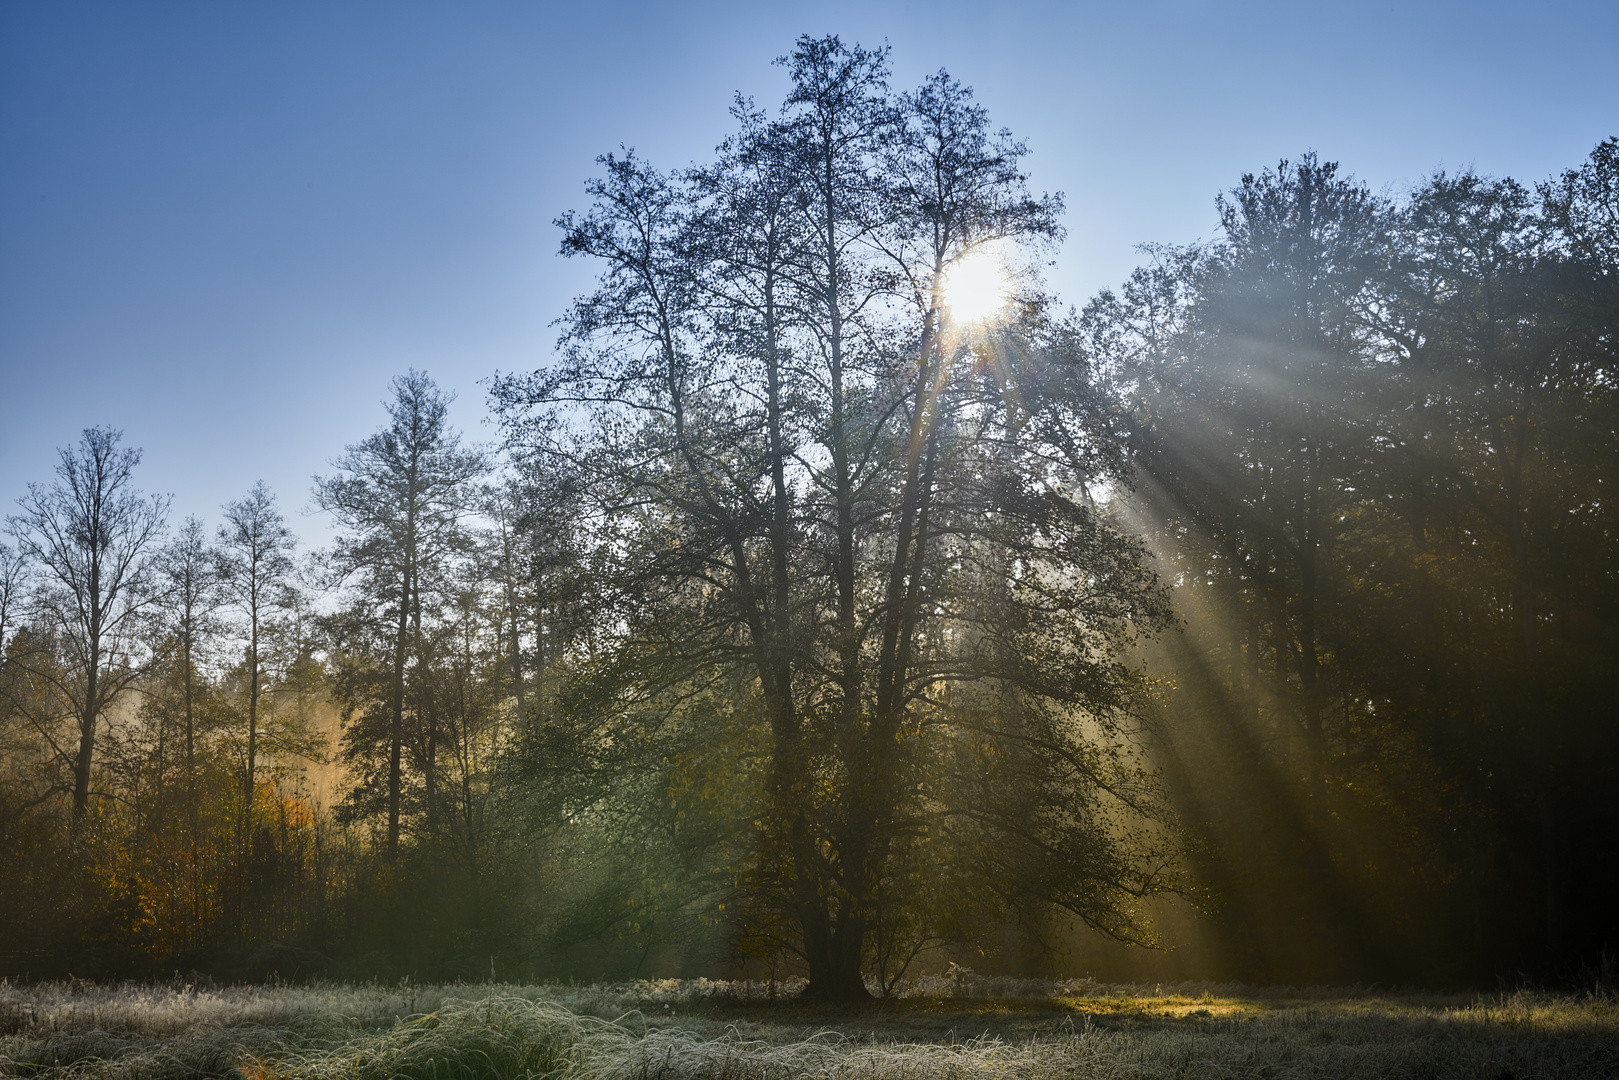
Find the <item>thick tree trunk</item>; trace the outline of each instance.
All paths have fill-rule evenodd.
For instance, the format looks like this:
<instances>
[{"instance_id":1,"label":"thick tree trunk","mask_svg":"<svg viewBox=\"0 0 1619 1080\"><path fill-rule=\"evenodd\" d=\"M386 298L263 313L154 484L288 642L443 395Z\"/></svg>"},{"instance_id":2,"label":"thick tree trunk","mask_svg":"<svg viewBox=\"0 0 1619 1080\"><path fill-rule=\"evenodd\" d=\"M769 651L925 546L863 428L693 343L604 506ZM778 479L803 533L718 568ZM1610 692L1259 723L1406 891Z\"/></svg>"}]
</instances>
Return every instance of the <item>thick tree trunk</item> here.
<instances>
[{"instance_id":1,"label":"thick tree trunk","mask_svg":"<svg viewBox=\"0 0 1619 1080\"><path fill-rule=\"evenodd\" d=\"M802 996L807 1000L833 1002L854 1002L870 1000L871 995L865 984L862 971L863 948L866 926L863 919L850 915L846 913L814 939L806 938L805 949L809 978Z\"/></svg>"},{"instance_id":2,"label":"thick tree trunk","mask_svg":"<svg viewBox=\"0 0 1619 1080\"><path fill-rule=\"evenodd\" d=\"M80 717L80 739L74 765L74 782L72 815L75 825L83 820L87 812L89 788L91 773L97 716L93 695L96 688L96 681L93 672L89 682L92 691Z\"/></svg>"}]
</instances>

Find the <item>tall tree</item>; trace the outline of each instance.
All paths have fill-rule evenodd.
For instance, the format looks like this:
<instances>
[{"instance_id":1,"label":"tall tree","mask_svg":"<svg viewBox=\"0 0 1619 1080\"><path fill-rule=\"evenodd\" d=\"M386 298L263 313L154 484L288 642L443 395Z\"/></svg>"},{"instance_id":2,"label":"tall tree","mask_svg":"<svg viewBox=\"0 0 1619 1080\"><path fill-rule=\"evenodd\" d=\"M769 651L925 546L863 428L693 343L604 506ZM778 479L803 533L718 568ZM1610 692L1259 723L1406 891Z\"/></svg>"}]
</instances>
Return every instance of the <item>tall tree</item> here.
<instances>
[{"instance_id":1,"label":"tall tree","mask_svg":"<svg viewBox=\"0 0 1619 1080\"><path fill-rule=\"evenodd\" d=\"M489 469L482 450L462 446L459 433L447 425L449 400L425 373L413 370L393 381L388 424L367 439L351 446L334 463L339 472L315 480L314 497L319 508L333 515L342 530L329 560L335 581L349 583L355 591L352 624L360 635L375 635L386 642L387 677L382 701L370 701L363 685L350 679L350 706L359 716L348 736L350 759L383 784L380 794L374 784L362 786L361 794L380 795L386 818L386 848L390 861L398 857L403 807L408 667L420 653L424 617L451 594L451 562L471 545L463 519L475 509L475 481ZM428 802L434 797L437 738L429 732L424 746ZM372 760L379 749L384 761Z\"/></svg>"},{"instance_id":2,"label":"tall tree","mask_svg":"<svg viewBox=\"0 0 1619 1080\"><path fill-rule=\"evenodd\" d=\"M1247 175L1229 197L1219 200L1224 239L1199 285L1197 352L1174 367L1155 369L1141 385L1153 399L1141 408L1163 423L1186 414L1206 425L1201 433L1177 428L1172 442L1143 438L1139 457L1158 482L1176 488L1176 497L1205 519L1220 518L1263 547L1247 565L1269 625L1266 641L1286 659L1279 691L1298 695L1296 714L1307 750L1319 762L1326 752L1324 728L1331 689L1329 603L1342 533L1349 521L1341 511L1360 464L1365 428L1366 369L1375 356L1357 309L1380 255L1385 209L1363 185L1337 176L1337 165L1307 154L1297 163L1282 162L1274 171Z\"/></svg>"},{"instance_id":3,"label":"tall tree","mask_svg":"<svg viewBox=\"0 0 1619 1080\"><path fill-rule=\"evenodd\" d=\"M159 553L158 570L165 582L164 629L173 638L178 654L184 746L184 768L189 784L194 783L196 767L197 711L197 671L205 642L218 630L217 610L221 599L221 559L207 544L202 522L195 517L187 517L176 537Z\"/></svg>"},{"instance_id":4,"label":"tall tree","mask_svg":"<svg viewBox=\"0 0 1619 1080\"><path fill-rule=\"evenodd\" d=\"M217 685L211 677L224 626L219 553L210 544L202 521L188 516L175 536L158 551L155 570L166 598L154 612L152 635L164 644L165 662L151 670L139 716L148 739L155 730L156 744L150 770L154 779L146 806L138 807L148 824L147 835L135 837L131 847L145 852L146 864L139 872L163 897L158 937L179 947L193 945L208 936L207 919L220 895L207 882L207 855L212 847L204 803L211 779L215 735L220 725Z\"/></svg>"},{"instance_id":5,"label":"tall tree","mask_svg":"<svg viewBox=\"0 0 1619 1080\"><path fill-rule=\"evenodd\" d=\"M220 580L242 619L245 636L244 668L247 684L247 736L242 784L244 836L252 836L254 795L258 777L258 756L260 733L260 706L265 674L261 648L269 619L290 605L290 578L293 570L292 553L296 542L266 485L259 480L244 498L223 507L224 522L218 529Z\"/></svg>"},{"instance_id":6,"label":"tall tree","mask_svg":"<svg viewBox=\"0 0 1619 1080\"><path fill-rule=\"evenodd\" d=\"M632 156L607 158L591 212L562 218L564 252L601 260L600 289L574 305L557 368L495 384L513 438L579 475L603 561L596 656L575 682L558 727L579 737L567 754L629 769L638 744L663 761L682 724L758 715L768 750L751 852L736 869L759 939L772 938L803 956L815 997L862 998L872 948L907 921L916 943L935 943L967 924L925 914L928 867L946 860L975 885L970 901L1058 908L1126 938L1143 929L1121 909L1160 879L1100 829L1105 787L1136 811L1154 813L1148 778L1115 770L1136 679L1113 651L1131 629L1157 626L1165 612L1136 546L1114 533L1085 494L1107 471L1111 438L1072 336L1031 292L999 330L977 330L952 321L945 280L985 249L1053 238L1058 201L1029 195L1017 164L1024 147L992 128L965 88L942 74L906 98L888 92L886 53L805 36L785 63L793 84L778 122L738 104L739 131L712 167L669 178ZM999 770L991 781L953 751L990 743L1011 759L1054 753L1066 766ZM1061 854L1048 875L1008 880L985 861L995 846ZM716 711L697 704L723 687L734 703ZM995 813L1014 791L1027 813ZM1088 741L1080 715L1109 734Z\"/></svg>"},{"instance_id":7,"label":"tall tree","mask_svg":"<svg viewBox=\"0 0 1619 1080\"><path fill-rule=\"evenodd\" d=\"M21 552L37 569L41 579L33 604L34 621L60 645L63 663L31 665L71 707L77 726L77 748L59 750L71 760L74 821L82 821L88 809L98 725L108 708L140 676L140 618L158 594L151 587L151 557L165 524L169 498L143 495L133 488L133 472L142 457L138 449L118 447L122 434L109 428L86 428L76 448L60 451L55 484L30 484L17 515L8 516L7 525Z\"/></svg>"},{"instance_id":8,"label":"tall tree","mask_svg":"<svg viewBox=\"0 0 1619 1080\"><path fill-rule=\"evenodd\" d=\"M525 660L523 646L525 615L529 595L524 583L522 511L515 483L509 482L489 489L485 494L484 515L494 523L486 542L486 558L493 578L501 589L501 612L499 624L506 689L514 701L519 719L526 714Z\"/></svg>"}]
</instances>

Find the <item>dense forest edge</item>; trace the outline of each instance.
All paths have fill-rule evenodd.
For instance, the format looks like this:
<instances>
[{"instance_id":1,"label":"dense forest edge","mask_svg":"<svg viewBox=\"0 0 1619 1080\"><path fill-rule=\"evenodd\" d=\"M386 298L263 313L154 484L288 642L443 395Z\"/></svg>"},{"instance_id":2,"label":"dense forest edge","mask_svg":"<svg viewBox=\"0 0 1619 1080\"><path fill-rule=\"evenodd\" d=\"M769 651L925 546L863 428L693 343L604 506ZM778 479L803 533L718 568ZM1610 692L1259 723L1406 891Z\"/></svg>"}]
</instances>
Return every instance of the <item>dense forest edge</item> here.
<instances>
[{"instance_id":1,"label":"dense forest edge","mask_svg":"<svg viewBox=\"0 0 1619 1080\"><path fill-rule=\"evenodd\" d=\"M1406 193L1380 194L1312 152L1245 175L1216 199L1220 233L1207 243L1143 247L1144 264L1122 285L1072 309L1046 291L1038 271L1062 237L1063 196L1030 191L1020 143L944 71L908 92L890 87L887 51L806 36L781 63L790 88L779 112L737 100L734 132L705 164L663 172L629 150L602 157L584 209L560 216L561 253L596 268L595 288L565 312L553 359L485 382L501 436L489 446L463 439L428 373L404 373L306 498L336 529L331 547L301 551L276 495L259 482L206 523L139 489L140 454L112 425L87 429L6 516L0 578L0 978L390 980L729 978L792 987L812 1002L899 998L921 976L1488 986L1619 982L1619 715L1619 537L1619 137L1543 181L1440 172Z\"/></svg>"}]
</instances>

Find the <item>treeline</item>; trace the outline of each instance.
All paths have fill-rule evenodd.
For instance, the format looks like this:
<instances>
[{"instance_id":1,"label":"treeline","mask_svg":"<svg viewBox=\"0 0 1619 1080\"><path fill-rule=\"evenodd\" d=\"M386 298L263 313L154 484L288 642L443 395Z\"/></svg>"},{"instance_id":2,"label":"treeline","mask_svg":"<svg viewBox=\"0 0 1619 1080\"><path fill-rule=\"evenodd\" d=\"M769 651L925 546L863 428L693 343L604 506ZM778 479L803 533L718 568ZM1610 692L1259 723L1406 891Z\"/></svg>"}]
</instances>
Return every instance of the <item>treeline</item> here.
<instances>
[{"instance_id":1,"label":"treeline","mask_svg":"<svg viewBox=\"0 0 1619 1080\"><path fill-rule=\"evenodd\" d=\"M273 494L261 483L225 507L214 531L193 517L166 533L167 499L141 495L133 486L140 455L108 428L87 429L77 445L61 452L55 483L32 485L8 523L18 551L0 548L0 630L4 630L3 784L0 788L0 901L9 913L0 934L0 959L9 974L148 974L180 968L267 975L265 946L277 946L282 970L352 941L397 873L401 774L432 774L439 757L456 761L467 779L485 768L487 721L465 708L451 716L426 699L453 586L447 583L446 532L469 554L477 541L455 523L476 508L481 456L461 453L444 423L445 400L423 375L397 379L389 427L353 448L314 495L349 528L336 549L300 557ZM375 713L396 741L392 816L380 820L358 764L375 760ZM338 505L346 486L367 488L368 519ZM413 695L409 735L386 707ZM390 636L377 622L399 614L405 628ZM400 741L420 756L399 768ZM442 715L448 746L430 742ZM408 677L398 660L401 647L411 651Z\"/></svg>"},{"instance_id":2,"label":"treeline","mask_svg":"<svg viewBox=\"0 0 1619 1080\"><path fill-rule=\"evenodd\" d=\"M466 446L448 423L446 397L419 371L395 379L383 427L348 448L311 494L339 531L331 549L300 554L271 493L256 485L211 528L135 491L139 454L93 428L18 505L0 569L0 973L151 974L189 967L232 975L803 974L813 995L854 999L944 957L1029 973L1069 964L1075 932L1153 946L1155 914L1193 907L1185 974L1262 980L1472 981L1573 975L1615 945L1615 622L1615 354L1619 317L1619 140L1543 185L1442 174L1401 199L1382 199L1313 156L1244 178L1219 204L1223 234L1209 245L1162 249L1120 289L1065 315L1032 269L1060 232L1061 198L1029 192L1019 144L945 74L903 94L888 87L887 53L806 37L784 62L792 87L777 116L742 102L713 163L665 174L633 155L604 158L586 210L560 218L564 254L596 261L599 285L568 312L555 362L489 383L504 445Z\"/></svg>"},{"instance_id":3,"label":"treeline","mask_svg":"<svg viewBox=\"0 0 1619 1080\"><path fill-rule=\"evenodd\" d=\"M1204 247L1157 249L1119 293L1098 297L1082 317L1094 357L1115 372L1132 413L1133 513L1172 582L1187 631L1163 643L1179 687L1165 712L1181 808L1205 839L1202 874L1225 895L1223 955L1236 970L1285 977L1485 979L1503 972L1564 973L1608 955L1619 940L1619 801L1613 798L1619 726L1609 682L1619 663L1619 550L1612 490L1619 461L1619 140L1606 139L1581 166L1531 188L1509 179L1439 174L1402 199L1384 200L1312 156L1249 177L1218 202L1223 236Z\"/></svg>"}]
</instances>

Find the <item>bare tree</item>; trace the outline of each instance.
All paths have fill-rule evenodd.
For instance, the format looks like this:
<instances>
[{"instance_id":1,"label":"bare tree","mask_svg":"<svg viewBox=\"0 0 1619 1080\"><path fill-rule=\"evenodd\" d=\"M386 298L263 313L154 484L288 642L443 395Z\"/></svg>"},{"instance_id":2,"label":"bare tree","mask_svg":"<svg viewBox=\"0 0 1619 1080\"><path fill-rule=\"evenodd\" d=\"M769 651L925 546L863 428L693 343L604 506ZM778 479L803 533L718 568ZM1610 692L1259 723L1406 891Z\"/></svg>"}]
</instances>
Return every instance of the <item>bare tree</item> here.
<instances>
[{"instance_id":1,"label":"bare tree","mask_svg":"<svg viewBox=\"0 0 1619 1080\"><path fill-rule=\"evenodd\" d=\"M70 706L78 729L77 749L57 748L72 760L74 821L83 821L88 805L98 723L111 704L139 676L139 618L158 594L151 586L150 555L163 532L170 499L144 495L132 487L132 474L142 455L137 448L119 448L121 433L109 428L86 428L77 447L61 451L55 484L31 484L20 502L21 514L7 516L8 530L17 541L20 554L37 566L41 580L33 596L32 613L41 630L54 635L62 654L60 667L43 663L34 666Z\"/></svg>"}]
</instances>

